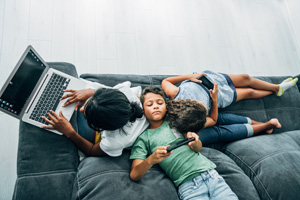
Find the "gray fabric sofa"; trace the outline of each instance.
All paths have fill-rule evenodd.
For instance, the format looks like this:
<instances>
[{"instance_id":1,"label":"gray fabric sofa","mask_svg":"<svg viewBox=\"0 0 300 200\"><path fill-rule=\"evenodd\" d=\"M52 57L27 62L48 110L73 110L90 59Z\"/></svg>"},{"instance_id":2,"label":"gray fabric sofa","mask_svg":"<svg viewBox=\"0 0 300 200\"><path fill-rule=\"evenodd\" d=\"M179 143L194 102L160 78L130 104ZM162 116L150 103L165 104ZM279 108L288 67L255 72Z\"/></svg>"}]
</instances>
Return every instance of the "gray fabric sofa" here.
<instances>
[{"instance_id":1,"label":"gray fabric sofa","mask_svg":"<svg viewBox=\"0 0 300 200\"><path fill-rule=\"evenodd\" d=\"M17 173L18 177L16 181L13 199L64 199L127 199L150 199L161 200L178 199L176 189L173 184L158 165L152 167L138 183L130 180L129 175L131 164L129 159L130 151L126 149L121 157L89 157L79 162L77 148L64 136L60 136L20 121L17 167ZM250 117L258 121L265 121L274 117L278 118L282 124L282 128L274 131L273 135L262 135L233 142L213 144L203 148L201 153L213 161L217 166L216 170L221 174L232 189L240 199L250 200L263 199L277 199L292 200L300 198L300 97L299 90L300 84L287 91L281 98L273 95L257 100L245 100L219 111L228 112ZM82 74L82 78L92 81L96 81L109 86L113 86L120 82L131 81L133 86L159 85L166 76L158 75L95 74L94 74ZM67 63L49 63L50 66L77 77L75 66ZM272 83L279 83L287 77L279 76L277 77L257 77ZM76 112L70 121L76 129Z\"/></svg>"}]
</instances>

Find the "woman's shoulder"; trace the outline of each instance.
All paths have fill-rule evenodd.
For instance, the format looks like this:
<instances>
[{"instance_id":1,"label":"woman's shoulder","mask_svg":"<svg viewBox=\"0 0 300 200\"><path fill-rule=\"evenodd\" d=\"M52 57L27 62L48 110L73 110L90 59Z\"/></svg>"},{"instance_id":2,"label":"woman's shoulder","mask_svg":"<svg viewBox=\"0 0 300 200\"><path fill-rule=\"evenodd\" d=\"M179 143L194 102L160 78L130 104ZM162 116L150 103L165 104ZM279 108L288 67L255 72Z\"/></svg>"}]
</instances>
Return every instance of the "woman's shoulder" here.
<instances>
[{"instance_id":1,"label":"woman's shoulder","mask_svg":"<svg viewBox=\"0 0 300 200\"><path fill-rule=\"evenodd\" d=\"M125 82L117 85L113 88L120 90L127 98L130 102L139 102L140 104L140 100L139 98L141 94L142 90L141 86L131 87L131 82L127 81Z\"/></svg>"}]
</instances>

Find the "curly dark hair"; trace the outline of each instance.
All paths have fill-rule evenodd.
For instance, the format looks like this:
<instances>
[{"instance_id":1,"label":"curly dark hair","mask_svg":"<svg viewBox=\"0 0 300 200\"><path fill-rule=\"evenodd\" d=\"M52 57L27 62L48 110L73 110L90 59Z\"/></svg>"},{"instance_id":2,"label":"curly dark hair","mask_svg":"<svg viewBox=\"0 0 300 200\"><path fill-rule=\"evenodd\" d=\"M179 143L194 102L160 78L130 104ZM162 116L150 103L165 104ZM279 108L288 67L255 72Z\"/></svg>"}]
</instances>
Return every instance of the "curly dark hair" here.
<instances>
[{"instance_id":1,"label":"curly dark hair","mask_svg":"<svg viewBox=\"0 0 300 200\"><path fill-rule=\"evenodd\" d=\"M197 101L188 99L189 100L171 100L167 102L167 114L166 114L169 125L171 128L175 128L179 133L184 134L185 134L190 131L191 132L197 132L203 128L206 121L207 113L207 109L201 104Z\"/></svg>"},{"instance_id":2,"label":"curly dark hair","mask_svg":"<svg viewBox=\"0 0 300 200\"><path fill-rule=\"evenodd\" d=\"M152 93L162 96L165 101L166 101L165 94L163 90L160 86L155 85L149 86L145 88L144 89L142 92L141 97L140 95L140 100L143 106L145 98L143 97L148 93Z\"/></svg>"}]
</instances>

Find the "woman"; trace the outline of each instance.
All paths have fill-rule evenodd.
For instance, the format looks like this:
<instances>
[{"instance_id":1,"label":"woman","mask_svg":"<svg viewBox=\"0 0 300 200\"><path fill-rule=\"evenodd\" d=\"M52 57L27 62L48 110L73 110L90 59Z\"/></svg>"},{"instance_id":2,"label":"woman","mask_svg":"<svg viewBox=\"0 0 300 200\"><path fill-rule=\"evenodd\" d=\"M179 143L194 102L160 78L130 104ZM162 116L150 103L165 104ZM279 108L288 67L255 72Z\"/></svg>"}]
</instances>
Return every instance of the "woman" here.
<instances>
[{"instance_id":1,"label":"woman","mask_svg":"<svg viewBox=\"0 0 300 200\"><path fill-rule=\"evenodd\" d=\"M59 115L52 111L48 112L48 118L42 117L50 126L46 126L40 127L46 129L55 129L63 134L68 138L87 156L120 156L124 148L131 147L138 135L147 128L148 124L143 114L140 102L136 95L131 91L129 85L122 85L119 89L107 88L101 88L96 91L91 89L77 90L65 90L70 93L66 95L60 100L68 99L63 106L66 106L78 102L75 108L76 111L81 106L79 115L85 116L87 122L81 120L78 122L79 129L86 129L88 133L78 134L74 129L68 120L67 121L60 111ZM94 142L88 139L94 131L101 132L101 140ZM84 125L86 123L93 129L87 129Z\"/></svg>"}]
</instances>

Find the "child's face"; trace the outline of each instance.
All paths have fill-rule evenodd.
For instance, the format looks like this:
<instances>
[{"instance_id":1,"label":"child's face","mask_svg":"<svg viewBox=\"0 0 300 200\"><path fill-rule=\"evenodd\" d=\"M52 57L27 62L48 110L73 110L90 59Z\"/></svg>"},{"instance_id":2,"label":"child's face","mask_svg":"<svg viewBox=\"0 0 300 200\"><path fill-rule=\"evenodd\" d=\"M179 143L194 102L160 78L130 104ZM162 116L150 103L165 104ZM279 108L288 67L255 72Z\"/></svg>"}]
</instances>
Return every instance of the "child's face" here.
<instances>
[{"instance_id":1,"label":"child's face","mask_svg":"<svg viewBox=\"0 0 300 200\"><path fill-rule=\"evenodd\" d=\"M149 92L151 93L147 93L144 97L144 102L143 106L144 110L144 114L150 123L153 122L162 121L166 113L166 104L163 97L160 95L153 93Z\"/></svg>"}]
</instances>

